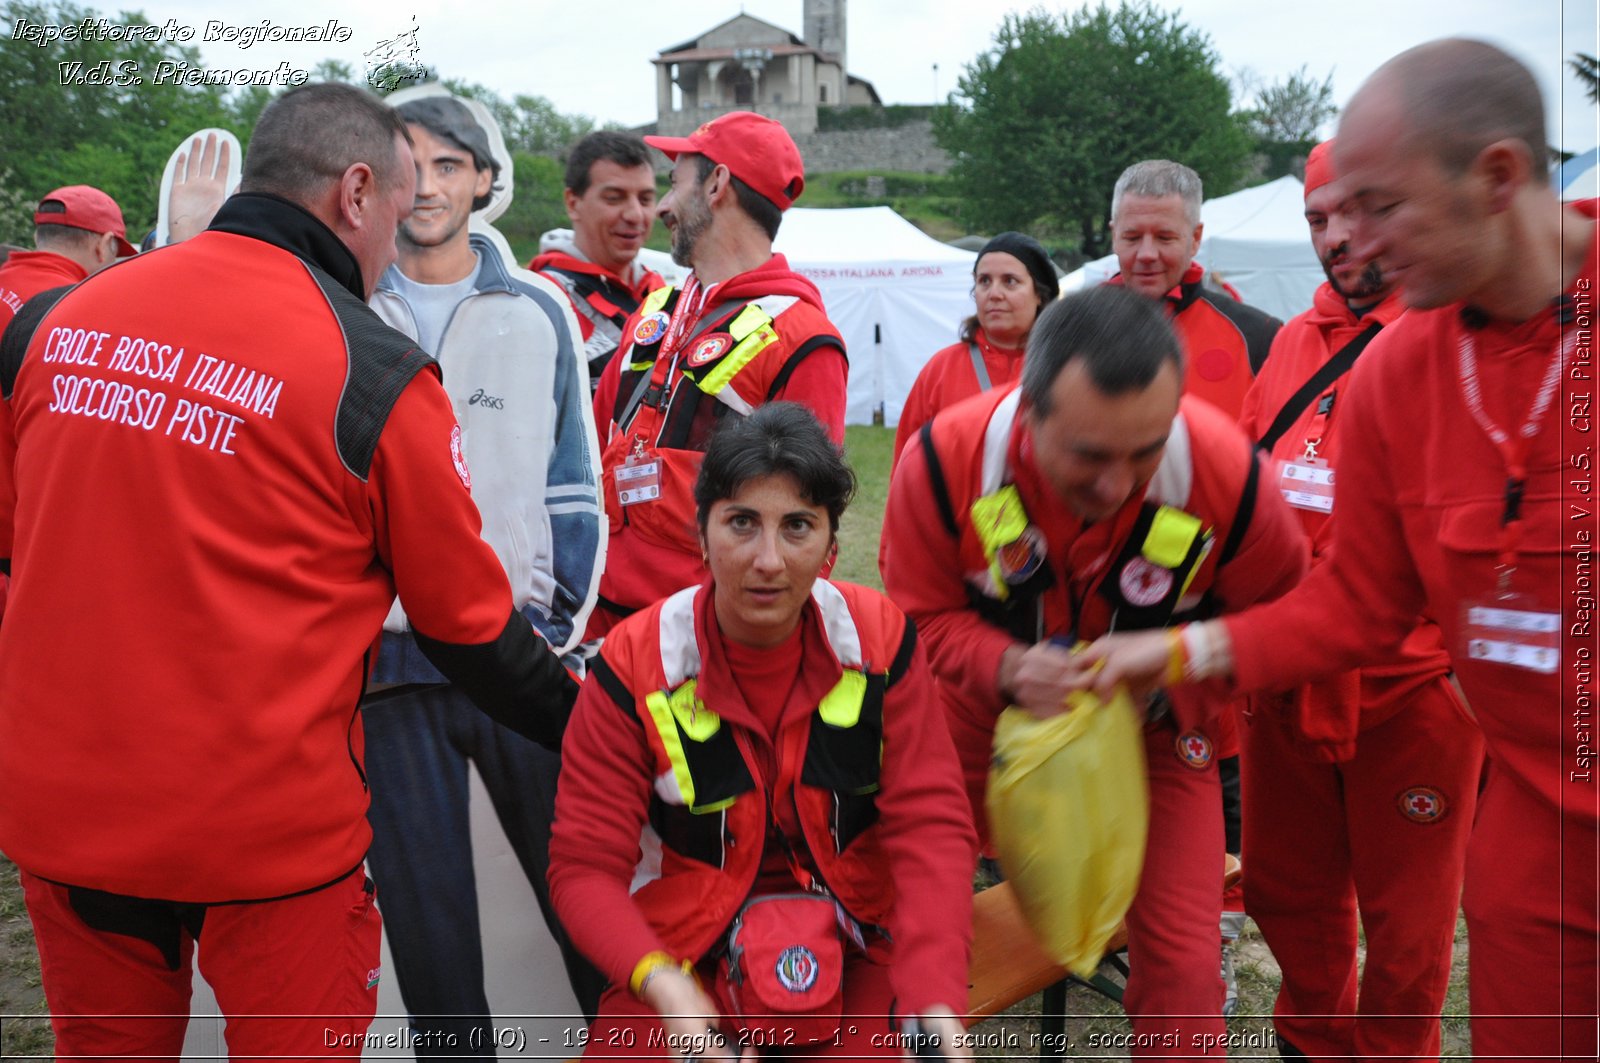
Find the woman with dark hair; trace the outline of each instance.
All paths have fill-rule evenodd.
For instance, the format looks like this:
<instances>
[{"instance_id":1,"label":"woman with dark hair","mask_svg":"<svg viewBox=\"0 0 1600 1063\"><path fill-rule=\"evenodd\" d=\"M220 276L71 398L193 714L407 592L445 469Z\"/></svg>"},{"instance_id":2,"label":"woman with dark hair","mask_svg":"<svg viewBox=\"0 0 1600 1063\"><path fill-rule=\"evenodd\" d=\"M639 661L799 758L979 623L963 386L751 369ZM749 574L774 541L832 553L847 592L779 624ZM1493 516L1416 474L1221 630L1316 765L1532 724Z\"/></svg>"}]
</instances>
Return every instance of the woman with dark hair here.
<instances>
[{"instance_id":1,"label":"woman with dark hair","mask_svg":"<svg viewBox=\"0 0 1600 1063\"><path fill-rule=\"evenodd\" d=\"M935 353L921 370L908 395L898 423L893 454L896 463L906 443L935 413L972 395L1014 382L1020 375L1027 338L1039 313L1060 295L1056 271L1043 247L1033 238L1017 232L1005 232L988 241L975 260L973 293L977 311L962 323L958 342Z\"/></svg>"},{"instance_id":2,"label":"woman with dark hair","mask_svg":"<svg viewBox=\"0 0 1600 1063\"><path fill-rule=\"evenodd\" d=\"M608 635L566 731L549 875L553 901L574 942L612 981L585 1039L585 1055L730 1058L775 1048L822 1056L897 1056L910 1050L906 1034L936 1034L946 1056L970 1058L962 1043L975 838L953 748L912 626L879 592L820 578L836 547L837 523L855 488L854 475L815 417L802 406L775 402L722 426L709 444L694 494L709 578L629 617Z\"/></svg>"}]
</instances>

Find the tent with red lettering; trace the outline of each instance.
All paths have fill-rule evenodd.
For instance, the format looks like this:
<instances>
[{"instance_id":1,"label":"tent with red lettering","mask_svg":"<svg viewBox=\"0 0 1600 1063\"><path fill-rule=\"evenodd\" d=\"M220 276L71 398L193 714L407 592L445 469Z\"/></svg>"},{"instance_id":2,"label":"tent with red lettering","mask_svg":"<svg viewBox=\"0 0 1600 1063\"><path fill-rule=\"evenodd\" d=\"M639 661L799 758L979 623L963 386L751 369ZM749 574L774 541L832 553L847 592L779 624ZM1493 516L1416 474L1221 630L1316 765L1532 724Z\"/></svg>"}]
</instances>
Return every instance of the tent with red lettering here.
<instances>
[{"instance_id":1,"label":"tent with red lettering","mask_svg":"<svg viewBox=\"0 0 1600 1063\"><path fill-rule=\"evenodd\" d=\"M812 280L821 291L828 313L846 342L850 368L846 423L870 424L881 414L883 424L894 425L917 373L934 352L956 341L960 322L973 311L971 292L974 254L930 238L888 206L830 209L793 208L786 212L773 249L787 256L791 268Z\"/></svg>"}]
</instances>

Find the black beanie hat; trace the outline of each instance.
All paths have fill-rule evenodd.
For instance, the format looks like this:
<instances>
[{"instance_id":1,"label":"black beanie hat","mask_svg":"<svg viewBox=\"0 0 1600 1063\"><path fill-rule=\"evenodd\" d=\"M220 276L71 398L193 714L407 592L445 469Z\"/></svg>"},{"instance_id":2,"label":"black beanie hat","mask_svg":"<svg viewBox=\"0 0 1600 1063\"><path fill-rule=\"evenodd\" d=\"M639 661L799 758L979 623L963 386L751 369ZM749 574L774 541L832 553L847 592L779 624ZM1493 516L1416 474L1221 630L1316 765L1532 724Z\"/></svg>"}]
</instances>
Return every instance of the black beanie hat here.
<instances>
[{"instance_id":1,"label":"black beanie hat","mask_svg":"<svg viewBox=\"0 0 1600 1063\"><path fill-rule=\"evenodd\" d=\"M974 274L983 256L992 252L1000 252L1012 255L1022 263L1033 279L1037 288L1048 293L1047 303L1059 297L1059 283L1055 269L1042 245L1036 239L1018 232L1010 231L996 235L985 244L974 263Z\"/></svg>"}]
</instances>

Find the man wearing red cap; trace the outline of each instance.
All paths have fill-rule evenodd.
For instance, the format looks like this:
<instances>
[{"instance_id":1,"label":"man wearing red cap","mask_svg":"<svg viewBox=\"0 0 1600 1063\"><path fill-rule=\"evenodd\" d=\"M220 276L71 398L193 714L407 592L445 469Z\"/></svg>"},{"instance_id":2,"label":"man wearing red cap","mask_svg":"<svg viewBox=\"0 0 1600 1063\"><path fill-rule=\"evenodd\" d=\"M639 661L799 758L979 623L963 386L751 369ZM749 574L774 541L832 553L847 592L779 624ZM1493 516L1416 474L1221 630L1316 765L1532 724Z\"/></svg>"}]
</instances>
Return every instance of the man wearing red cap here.
<instances>
[{"instance_id":1,"label":"man wearing red cap","mask_svg":"<svg viewBox=\"0 0 1600 1063\"><path fill-rule=\"evenodd\" d=\"M35 251L14 251L0 268L0 333L4 330L24 302L42 291L74 284L118 259L135 254L137 250L127 241L122 212L114 200L103 191L85 184L60 188L43 197L35 214Z\"/></svg>"},{"instance_id":2,"label":"man wearing red cap","mask_svg":"<svg viewBox=\"0 0 1600 1063\"><path fill-rule=\"evenodd\" d=\"M1244 900L1283 971L1274 1020L1282 1050L1315 1058L1437 1058L1466 846L1481 772L1482 738L1450 680L1450 660L1437 624L1424 620L1383 660L1290 693L1254 699L1244 729L1244 831L1251 844ZM1243 407L1242 426L1277 460L1273 485L1300 514L1319 562L1328 552L1340 439L1336 429L1348 372L1367 343L1400 315L1405 306L1377 263L1351 253L1352 212L1347 183L1334 180L1331 140L1314 148L1305 167L1305 216L1328 279L1316 292L1314 306L1281 329ZM1368 950L1358 994L1358 911Z\"/></svg>"},{"instance_id":3,"label":"man wearing red cap","mask_svg":"<svg viewBox=\"0 0 1600 1063\"><path fill-rule=\"evenodd\" d=\"M847 368L843 343L814 286L771 250L783 213L800 194L804 183L803 162L794 141L778 122L750 112L732 112L703 125L688 137L645 137L674 161L670 190L657 211L672 234L673 260L694 270L684 287L652 291L624 326L622 346L601 377L594 402L603 448L603 496L610 524L608 559L588 636L600 637L619 619L705 577L691 493L708 435L722 416L746 416L756 405L775 400L795 401L813 410L837 443L843 440Z\"/></svg>"},{"instance_id":4,"label":"man wearing red cap","mask_svg":"<svg viewBox=\"0 0 1600 1063\"><path fill-rule=\"evenodd\" d=\"M1176 638L1127 635L1104 641L1079 657L1081 686L1142 685L1178 667L1191 679L1231 676L1244 689L1279 689L1382 659L1409 636L1422 613L1438 624L1491 761L1468 843L1463 899L1469 939L1473 1055L1478 1058L1595 1059L1600 978L1600 793L1595 756L1594 544L1600 536L1594 493L1594 307L1600 267L1595 200L1562 204L1548 177L1545 110L1533 73L1506 52L1482 41L1450 39L1423 44L1389 61L1368 79L1344 110L1335 152L1338 171L1357 207L1352 252L1360 260L1377 259L1410 309L1376 338L1352 374L1342 404L1336 516L1324 561L1282 601L1231 617L1186 626Z\"/></svg>"},{"instance_id":5,"label":"man wearing red cap","mask_svg":"<svg viewBox=\"0 0 1600 1063\"><path fill-rule=\"evenodd\" d=\"M1189 167L1167 160L1145 160L1127 168L1118 178L1112 196L1112 235L1121 273L1109 283L1121 284L1148 298L1163 301L1183 345L1186 365L1184 391L1215 404L1236 418L1253 376L1263 362L1281 321L1243 303L1230 287L1218 292L1206 286L1203 267L1193 261L1204 229L1201 220L1202 186L1199 176Z\"/></svg>"}]
</instances>

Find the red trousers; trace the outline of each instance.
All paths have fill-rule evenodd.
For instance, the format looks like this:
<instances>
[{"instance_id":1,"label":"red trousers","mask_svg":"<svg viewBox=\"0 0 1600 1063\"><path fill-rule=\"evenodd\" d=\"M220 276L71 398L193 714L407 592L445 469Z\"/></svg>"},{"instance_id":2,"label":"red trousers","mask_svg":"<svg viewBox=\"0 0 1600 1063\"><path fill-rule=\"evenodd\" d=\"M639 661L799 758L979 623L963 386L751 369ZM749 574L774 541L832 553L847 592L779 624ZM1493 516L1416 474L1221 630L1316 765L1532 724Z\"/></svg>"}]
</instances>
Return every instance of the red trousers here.
<instances>
[{"instance_id":1,"label":"red trousers","mask_svg":"<svg viewBox=\"0 0 1600 1063\"><path fill-rule=\"evenodd\" d=\"M1243 746L1243 830L1249 865L1244 879L1246 911L1256 922L1283 972L1273 1016L1278 1033L1311 1059L1376 1058L1395 1060L1438 1059L1441 1013L1448 984L1468 835L1472 827L1482 762L1482 735L1462 711L1454 688L1442 678L1421 688L1390 719L1360 733L1355 758L1339 764L1308 760L1284 722L1265 709L1248 719ZM1366 932L1367 962L1358 987L1357 919Z\"/></svg>"},{"instance_id":2,"label":"red trousers","mask_svg":"<svg viewBox=\"0 0 1600 1063\"><path fill-rule=\"evenodd\" d=\"M1196 735L1179 738L1169 725L1145 731L1150 797L1149 837L1139 887L1125 921L1128 935L1129 972L1123 1002L1133 1026L1132 1057L1227 1055L1227 1049L1216 1045L1226 1030L1221 1013L1225 990L1220 971L1218 924L1221 910L1220 871L1224 842L1220 791L1215 752L1210 742Z\"/></svg>"},{"instance_id":3,"label":"red trousers","mask_svg":"<svg viewBox=\"0 0 1600 1063\"><path fill-rule=\"evenodd\" d=\"M131 928L124 905L88 907L82 893L23 872L20 877L33 926L59 1059L98 1060L137 1056L175 1061L179 1058L188 1021L194 953L199 942L199 966L226 1017L225 1037L231 1059L314 1059L361 1056L364 1036L375 1014L380 958L380 921L369 882L360 871L325 889L281 900L208 906L197 924L198 909L187 905L180 921L166 917L176 906L146 902L140 926L171 947L170 957L153 941L130 933L93 929L85 920Z\"/></svg>"},{"instance_id":4,"label":"red trousers","mask_svg":"<svg viewBox=\"0 0 1600 1063\"><path fill-rule=\"evenodd\" d=\"M1468 928L1473 1058L1595 1060L1597 1055L1597 1012L1600 1008L1600 924L1597 914L1597 831L1592 804L1583 814L1564 816L1492 765L1468 851L1464 905Z\"/></svg>"}]
</instances>

